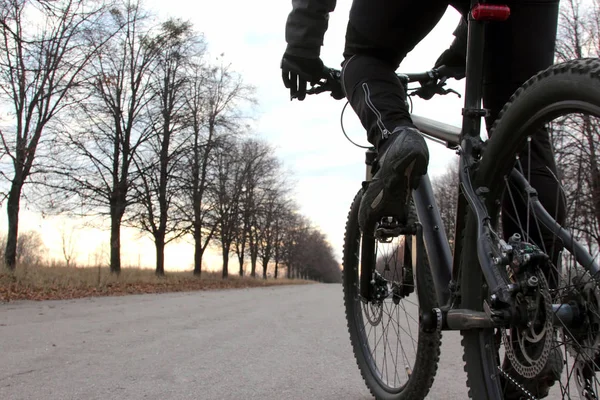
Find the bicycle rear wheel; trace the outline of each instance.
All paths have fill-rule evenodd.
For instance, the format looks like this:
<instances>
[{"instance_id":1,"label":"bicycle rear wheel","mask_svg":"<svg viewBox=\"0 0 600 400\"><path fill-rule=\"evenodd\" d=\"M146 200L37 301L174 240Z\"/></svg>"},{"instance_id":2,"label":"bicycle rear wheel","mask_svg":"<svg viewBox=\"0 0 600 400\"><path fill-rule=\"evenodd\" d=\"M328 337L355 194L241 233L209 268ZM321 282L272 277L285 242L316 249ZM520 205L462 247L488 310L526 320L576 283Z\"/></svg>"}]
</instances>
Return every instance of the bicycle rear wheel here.
<instances>
[{"instance_id":1,"label":"bicycle rear wheel","mask_svg":"<svg viewBox=\"0 0 600 400\"><path fill-rule=\"evenodd\" d=\"M404 240L411 240L402 236L390 237L386 240L362 235L358 225L358 211L362 194L362 189L355 197L350 210L346 226L343 260L343 283L345 308L351 343L359 369L370 391L377 399L394 400L416 400L425 398L433 382L440 354L441 332L426 332L420 327L419 308L430 310L437 306L435 302L436 296L429 267L425 265L417 269L414 277L410 257L410 246L404 246ZM373 292L380 293L380 299L366 299L361 296L361 270L376 271L372 278Z\"/></svg>"},{"instance_id":2,"label":"bicycle rear wheel","mask_svg":"<svg viewBox=\"0 0 600 400\"><path fill-rule=\"evenodd\" d=\"M596 59L570 61L553 66L527 81L510 99L494 125L474 181L474 187L486 187L490 190L485 199L492 225L499 238L513 237L546 254L549 261L540 264L536 300L529 303L537 313L531 328L512 324L508 329L463 331L464 358L470 397L476 399L534 399L539 398L568 399L572 398L597 399L600 394L600 384L595 373L599 371L600 337L600 290L598 286L597 261L600 234L600 172L595 160L600 151L600 61ZM490 296L477 259L476 220L470 211L464 234L461 282L462 307L479 310ZM548 132L558 160L558 177L549 170L538 171L530 169L527 161L537 156L532 149L532 137ZM531 191L530 180L538 173L556 182L554 193L538 193L552 206L545 209L551 218L545 220L536 205L537 194ZM558 313L570 306L577 314L568 324ZM514 277L519 273L506 266L507 273ZM558 221L562 221L562 228L568 231L567 235L560 233ZM583 157L590 162L581 162Z\"/></svg>"}]
</instances>

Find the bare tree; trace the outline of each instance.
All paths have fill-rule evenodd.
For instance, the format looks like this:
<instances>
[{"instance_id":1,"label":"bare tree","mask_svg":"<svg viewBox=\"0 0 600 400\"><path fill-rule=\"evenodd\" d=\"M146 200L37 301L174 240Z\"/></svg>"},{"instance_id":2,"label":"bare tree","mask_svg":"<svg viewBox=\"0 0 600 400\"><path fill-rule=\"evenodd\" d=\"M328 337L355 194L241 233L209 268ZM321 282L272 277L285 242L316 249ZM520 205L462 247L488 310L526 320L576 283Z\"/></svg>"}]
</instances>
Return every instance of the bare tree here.
<instances>
[{"instance_id":1,"label":"bare tree","mask_svg":"<svg viewBox=\"0 0 600 400\"><path fill-rule=\"evenodd\" d=\"M556 59L559 61L565 61L573 59L598 55L598 25L599 21L598 14L598 5L594 1L592 9L580 0L566 0L561 3L559 23L556 46Z\"/></svg>"},{"instance_id":2,"label":"bare tree","mask_svg":"<svg viewBox=\"0 0 600 400\"><path fill-rule=\"evenodd\" d=\"M285 253L285 241L287 233L286 228L290 229L290 221L294 221L294 212L299 207L291 200L284 200L281 204L281 206L276 215L274 223L274 239L273 250L274 272L274 278L277 279L279 275L279 270L280 266L283 262Z\"/></svg>"},{"instance_id":3,"label":"bare tree","mask_svg":"<svg viewBox=\"0 0 600 400\"><path fill-rule=\"evenodd\" d=\"M286 216L289 211L292 204L288 197L289 193L289 188L285 180L285 176L281 174L281 167L277 160L272 160L273 166L269 169L275 174L263 183L262 193L257 210L256 225L258 229L258 251L261 261L263 273L263 279L267 279L267 269L272 259L275 263L274 270L274 277L277 278L278 272L279 255L282 221Z\"/></svg>"},{"instance_id":4,"label":"bare tree","mask_svg":"<svg viewBox=\"0 0 600 400\"><path fill-rule=\"evenodd\" d=\"M162 29L152 46L160 46L152 79L153 101L147 105L155 111L150 113L153 117L150 139L144 143L134 159L137 170L137 176L140 183L136 186L138 202L133 222L142 230L150 233L153 237L156 249L156 275L164 275L164 249L166 244L182 235L181 225L183 221L179 216L169 216L173 201L177 198L179 190L175 174L181 163L185 142L181 133L189 122L183 94L189 78L188 67L192 57L197 57L203 50L203 45L193 31L190 23L177 20L168 20L162 24Z\"/></svg>"},{"instance_id":5,"label":"bare tree","mask_svg":"<svg viewBox=\"0 0 600 400\"><path fill-rule=\"evenodd\" d=\"M448 239L452 242L455 237L456 208L459 189L458 159L448 164L446 172L432 179L432 183L434 195L446 233Z\"/></svg>"},{"instance_id":6,"label":"bare tree","mask_svg":"<svg viewBox=\"0 0 600 400\"><path fill-rule=\"evenodd\" d=\"M56 151L53 158L53 174L42 182L49 188L49 209L59 213L69 211L91 215L109 216L110 220L110 271L119 274L121 267L121 227L127 209L134 201L133 185L136 180L133 165L134 158L139 149L148 139L152 131L152 119L148 105L156 94L151 89L153 69L161 47L157 41L155 32L146 26L150 18L136 0L112 10L110 24L115 28L124 27L110 40L90 66L88 84L84 87L90 95L73 107L69 129L62 132L55 144ZM65 201L64 195L70 195L71 202Z\"/></svg>"},{"instance_id":7,"label":"bare tree","mask_svg":"<svg viewBox=\"0 0 600 400\"><path fill-rule=\"evenodd\" d=\"M260 256L263 273L263 279L267 279L267 269L274 252L276 236L275 227L278 215L284 205L278 201L283 195L275 188L264 188L265 197L259 210L257 218L257 223L259 232L258 251Z\"/></svg>"},{"instance_id":8,"label":"bare tree","mask_svg":"<svg viewBox=\"0 0 600 400\"><path fill-rule=\"evenodd\" d=\"M19 234L17 245L16 261L18 265L35 265L39 264L43 261L46 250L41 234L37 231L26 231Z\"/></svg>"},{"instance_id":9,"label":"bare tree","mask_svg":"<svg viewBox=\"0 0 600 400\"><path fill-rule=\"evenodd\" d=\"M559 175L566 200L567 224L574 229L578 240L586 242L590 248L597 248L600 244L600 173L598 156L600 156L600 120L586 115L571 115L554 121L550 126L551 137L557 160Z\"/></svg>"},{"instance_id":10,"label":"bare tree","mask_svg":"<svg viewBox=\"0 0 600 400\"><path fill-rule=\"evenodd\" d=\"M73 261L77 256L77 240L75 236L75 231L73 227L67 229L67 227L63 224L60 232L61 240L61 248L62 252L67 268L72 266Z\"/></svg>"},{"instance_id":11,"label":"bare tree","mask_svg":"<svg viewBox=\"0 0 600 400\"><path fill-rule=\"evenodd\" d=\"M232 249L232 244L236 237L236 232L239 221L239 217L240 195L242 191L243 183L243 171L239 161L241 153L239 143L232 141L224 145L224 148L219 151L216 157L215 167L213 178L214 186L211 191L212 201L215 206L215 217L217 221L217 226L215 235L215 239L221 246L223 263L222 272L223 278L227 278L228 274L229 256Z\"/></svg>"},{"instance_id":12,"label":"bare tree","mask_svg":"<svg viewBox=\"0 0 600 400\"><path fill-rule=\"evenodd\" d=\"M247 248L250 254L251 276L255 277L261 237L261 227L258 219L261 209L265 209L263 202L269 197L266 189L273 190L273 180L280 170L280 166L273 154L273 149L266 142L250 138L241 143L242 149L241 167L243 171L243 183L240 207L241 220L236 233L235 248L239 263L240 275L243 275L243 265Z\"/></svg>"},{"instance_id":13,"label":"bare tree","mask_svg":"<svg viewBox=\"0 0 600 400\"><path fill-rule=\"evenodd\" d=\"M189 145L185 154L189 168L183 170L183 189L186 197L179 211L189 224L195 247L194 264L194 275L200 275L203 254L214 236L218 221L215 217L216 209L208 193L211 188L210 171L215 168L215 161L220 151L227 151L223 141L235 136L244 131L243 123L247 118L241 110L243 105L254 103L252 87L244 84L240 76L231 70L231 66L221 63L217 66L202 64L202 60L196 60L195 65L192 64L190 85L185 93L186 105L190 115L189 133L191 137L188 141Z\"/></svg>"},{"instance_id":14,"label":"bare tree","mask_svg":"<svg viewBox=\"0 0 600 400\"><path fill-rule=\"evenodd\" d=\"M5 254L6 265L12 270L16 267L19 209L23 186L35 169L36 152L45 128L50 121L58 115L77 98L75 91L80 87L83 71L111 35L104 35L103 22L107 8L101 2L86 0L42 1L24 0L1 0L0 8L0 97L12 106L12 127L0 130L0 136L3 153L10 158L11 170L1 174L10 180L10 190L4 195L7 199L8 233ZM35 16L43 16L38 24L32 24Z\"/></svg>"},{"instance_id":15,"label":"bare tree","mask_svg":"<svg viewBox=\"0 0 600 400\"><path fill-rule=\"evenodd\" d=\"M296 210L292 210L282 219L281 248L281 262L286 268L286 277L290 279L298 277L301 266L299 261L301 256L299 244L304 236L310 231L310 224L307 218L298 213Z\"/></svg>"}]
</instances>

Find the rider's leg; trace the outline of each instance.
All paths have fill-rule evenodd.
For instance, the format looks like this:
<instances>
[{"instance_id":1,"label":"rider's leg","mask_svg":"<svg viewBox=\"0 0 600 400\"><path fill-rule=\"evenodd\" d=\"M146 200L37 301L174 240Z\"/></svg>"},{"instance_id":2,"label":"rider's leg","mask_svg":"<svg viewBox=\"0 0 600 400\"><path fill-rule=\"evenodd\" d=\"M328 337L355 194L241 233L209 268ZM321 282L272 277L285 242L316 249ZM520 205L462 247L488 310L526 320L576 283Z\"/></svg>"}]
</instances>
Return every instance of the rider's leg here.
<instances>
[{"instance_id":1,"label":"rider's leg","mask_svg":"<svg viewBox=\"0 0 600 400\"><path fill-rule=\"evenodd\" d=\"M405 57L433 28L443 15L448 4L438 0L426 0L418 2L411 0L354 0L352 6L346 34L343 69L343 84L350 103L367 131L368 139L377 148L396 126L413 126L406 103L406 93L395 73L400 63ZM366 95L364 87L369 88Z\"/></svg>"},{"instance_id":2,"label":"rider's leg","mask_svg":"<svg viewBox=\"0 0 600 400\"><path fill-rule=\"evenodd\" d=\"M408 110L405 91L395 73L401 61L414 46L423 39L444 14L448 4L437 0L426 0L418 2L407 0L354 0L347 29L342 76L343 86L350 103L367 131L368 140L377 148L379 155L379 168L363 197L359 214L359 223L362 228L369 227L381 215L397 216L400 221L404 220L410 193L409 187L413 187L418 183L418 178L426 172L429 154L424 140L414 128Z\"/></svg>"},{"instance_id":3,"label":"rider's leg","mask_svg":"<svg viewBox=\"0 0 600 400\"><path fill-rule=\"evenodd\" d=\"M488 25L486 32L486 58L484 88L484 106L490 110L490 115L487 121L489 127L497 117L502 107L516 90L530 77L553 64L558 12L558 0L520 0L508 2L511 9L510 18L505 22ZM552 216L556 215L558 223L563 223L565 216L565 206L557 177L557 171L547 130L540 130L532 136L530 144L521 155L519 165L526 177L530 177L531 185L537 190L540 201ZM541 247L543 242L555 260L560 249L553 241L552 233L542 231L541 238L536 225L531 225L530 230L531 239ZM504 215L503 223L507 232L518 232L517 216L512 212L515 208L510 197L505 195L503 207ZM527 220L527 207L520 196L512 196L517 205L518 217L522 223Z\"/></svg>"}]
</instances>

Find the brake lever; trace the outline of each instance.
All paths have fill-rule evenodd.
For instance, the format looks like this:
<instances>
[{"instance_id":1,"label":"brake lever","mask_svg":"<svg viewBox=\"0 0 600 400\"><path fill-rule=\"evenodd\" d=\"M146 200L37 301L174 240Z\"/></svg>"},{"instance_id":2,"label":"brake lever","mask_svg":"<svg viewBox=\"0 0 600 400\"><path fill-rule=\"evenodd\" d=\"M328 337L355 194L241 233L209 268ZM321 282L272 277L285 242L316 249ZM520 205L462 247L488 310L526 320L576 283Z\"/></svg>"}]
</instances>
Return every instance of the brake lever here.
<instances>
[{"instance_id":1,"label":"brake lever","mask_svg":"<svg viewBox=\"0 0 600 400\"><path fill-rule=\"evenodd\" d=\"M446 95L451 93L456 94L461 99L461 94L457 92L453 89L446 89L442 86L445 86L445 80L441 80L440 82L433 84L424 85L418 88L413 90L410 96L418 96L426 100L430 99L437 94L442 95Z\"/></svg>"},{"instance_id":2,"label":"brake lever","mask_svg":"<svg viewBox=\"0 0 600 400\"><path fill-rule=\"evenodd\" d=\"M317 84L306 90L306 94L308 95L317 94L324 92L328 90L324 85L319 85Z\"/></svg>"},{"instance_id":3,"label":"brake lever","mask_svg":"<svg viewBox=\"0 0 600 400\"><path fill-rule=\"evenodd\" d=\"M311 88L306 91L307 95L317 94L325 92L330 91L333 98L337 100L345 98L345 95L342 88L341 83L341 71L333 69L328 68L325 73L323 78L317 82L313 84L311 84Z\"/></svg>"},{"instance_id":4,"label":"brake lever","mask_svg":"<svg viewBox=\"0 0 600 400\"><path fill-rule=\"evenodd\" d=\"M438 87L436 86L426 85L413 90L409 95L412 96L417 96L423 99L427 100L431 99L434 95L438 93Z\"/></svg>"},{"instance_id":5,"label":"brake lever","mask_svg":"<svg viewBox=\"0 0 600 400\"><path fill-rule=\"evenodd\" d=\"M439 93L443 95L450 94L455 94L460 98L462 97L461 94L453 89L446 89L440 88L441 93Z\"/></svg>"}]
</instances>

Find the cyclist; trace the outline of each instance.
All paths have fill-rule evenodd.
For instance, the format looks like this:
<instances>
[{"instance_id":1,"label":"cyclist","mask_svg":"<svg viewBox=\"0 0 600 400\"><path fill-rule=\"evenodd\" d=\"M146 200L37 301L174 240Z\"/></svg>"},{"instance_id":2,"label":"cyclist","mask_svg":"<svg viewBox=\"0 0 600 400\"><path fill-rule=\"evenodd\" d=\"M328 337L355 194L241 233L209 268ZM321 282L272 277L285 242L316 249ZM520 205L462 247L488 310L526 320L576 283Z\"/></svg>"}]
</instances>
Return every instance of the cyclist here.
<instances>
[{"instance_id":1,"label":"cyclist","mask_svg":"<svg viewBox=\"0 0 600 400\"><path fill-rule=\"evenodd\" d=\"M344 93L367 132L368 141L378 150L378 170L364 193L359 212L359 224L365 232L382 216L396 216L400 222L405 221L411 190L417 186L420 176L426 173L429 156L426 144L411 120L406 102L406 94L395 72L406 55L434 28L450 4L464 16L454 34L455 39L449 49L443 52L435 64L464 69L466 46L466 22L470 9L470 0L353 0L347 27L341 80ZM504 2L512 9L508 21L487 24L485 36L483 102L489 112L486 122L489 128L513 92L530 77L553 63L559 5L557 0L511 0ZM328 15L335 9L336 0L292 0L292 10L288 17L285 32L287 46L281 62L283 81L292 98L305 99L307 82L315 83L324 77L324 65L320 58L320 50L328 24ZM547 131L541 130L532 137L530 159L523 153L522 162L546 209L562 210L557 220L564 219L564 205L557 194L556 168ZM553 353L554 362L549 362L535 380L530 380L524 384L536 397L545 397L551 385L559 378L563 359ZM519 228L503 213L504 232ZM505 393L507 400L520 398L520 392ZM511 368L506 359L504 368ZM550 365L560 365L558 370ZM524 204L520 209L526 211Z\"/></svg>"}]
</instances>

